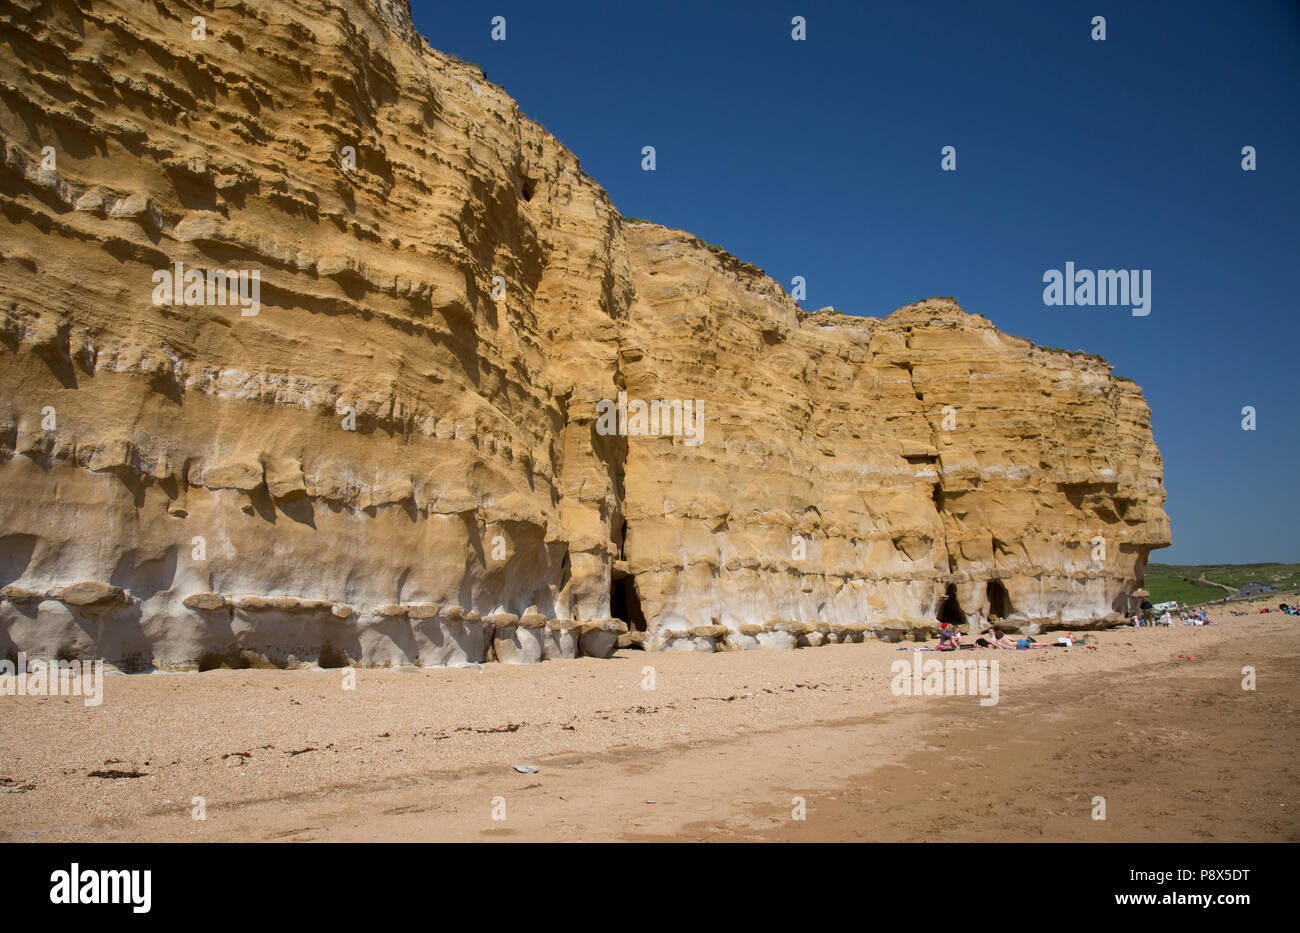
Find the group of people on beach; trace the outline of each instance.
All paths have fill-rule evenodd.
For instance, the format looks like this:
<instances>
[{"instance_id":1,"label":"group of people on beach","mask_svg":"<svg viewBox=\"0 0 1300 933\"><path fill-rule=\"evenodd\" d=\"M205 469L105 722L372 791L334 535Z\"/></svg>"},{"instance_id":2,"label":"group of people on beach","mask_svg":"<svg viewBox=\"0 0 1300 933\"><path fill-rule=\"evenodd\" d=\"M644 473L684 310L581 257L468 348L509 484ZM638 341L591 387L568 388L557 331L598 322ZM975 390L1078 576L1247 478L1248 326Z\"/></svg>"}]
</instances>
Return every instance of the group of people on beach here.
<instances>
[{"instance_id":1,"label":"group of people on beach","mask_svg":"<svg viewBox=\"0 0 1300 933\"><path fill-rule=\"evenodd\" d=\"M1068 647L1085 643L1093 638L1070 633L1058 637L1055 643L1040 643L1031 637L1016 637L1000 634L996 627L992 627L982 636L975 639L974 644L964 644L956 627L949 622L941 622L939 634L939 647L930 650L946 651L979 648L987 648L1007 650L1020 650Z\"/></svg>"},{"instance_id":2,"label":"group of people on beach","mask_svg":"<svg viewBox=\"0 0 1300 933\"><path fill-rule=\"evenodd\" d=\"M1054 643L1038 643L1033 638L1000 634L996 627L991 628L971 644L964 644L956 626L948 622L941 622L938 648L917 649L946 651L979 648L988 648L1008 650L1022 650L1072 646L1096 640L1094 636L1069 633L1057 638ZM1144 602L1140 613L1133 615L1127 623L1136 626L1172 626L1176 624L1174 614L1167 609L1157 617L1151 610L1151 604ZM1204 609L1185 608L1178 611L1177 619L1187 626L1205 626L1215 624L1207 615ZM1261 609L1260 612L1278 611L1293 615L1300 615L1300 604L1293 605L1281 603L1277 610ZM1232 615L1245 615L1245 612L1233 612Z\"/></svg>"},{"instance_id":3,"label":"group of people on beach","mask_svg":"<svg viewBox=\"0 0 1300 933\"><path fill-rule=\"evenodd\" d=\"M1292 605L1285 603L1281 603L1276 611L1292 615L1300 615L1300 605ZM1233 610L1230 615L1237 616L1243 616L1251 614L1249 611L1237 611ZM1275 611L1265 607L1258 610L1258 613L1269 613Z\"/></svg>"},{"instance_id":4,"label":"group of people on beach","mask_svg":"<svg viewBox=\"0 0 1300 933\"><path fill-rule=\"evenodd\" d=\"M1136 627L1153 626L1175 626L1175 617L1169 609L1165 609L1159 616L1155 616L1154 607L1148 602L1144 601L1141 605L1140 612L1134 614L1127 623ZM1214 624L1205 613L1203 609L1193 610L1184 606L1178 613L1178 619L1185 625L1201 626Z\"/></svg>"}]
</instances>

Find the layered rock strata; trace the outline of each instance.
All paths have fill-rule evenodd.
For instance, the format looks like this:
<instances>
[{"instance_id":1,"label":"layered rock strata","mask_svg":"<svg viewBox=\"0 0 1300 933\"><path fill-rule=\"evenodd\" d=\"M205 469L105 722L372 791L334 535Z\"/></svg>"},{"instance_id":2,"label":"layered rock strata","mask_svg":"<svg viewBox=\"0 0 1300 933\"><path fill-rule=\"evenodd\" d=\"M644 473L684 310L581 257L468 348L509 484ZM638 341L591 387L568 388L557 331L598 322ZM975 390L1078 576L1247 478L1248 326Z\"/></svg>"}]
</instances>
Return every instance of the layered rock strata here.
<instances>
[{"instance_id":1,"label":"layered rock strata","mask_svg":"<svg viewBox=\"0 0 1300 933\"><path fill-rule=\"evenodd\" d=\"M145 3L140 0L28 3L0 13L0 211L0 655L103 657L127 669L212 667L221 664L451 664L610 655L631 626L647 648L709 650L917 637L947 617L978 631L996 616L1011 630L1105 624L1125 608L1151 550L1169 542L1160 459L1141 392L1099 360L1039 348L935 298L878 319L807 313L762 272L679 231L624 220L574 157L475 67L433 50L414 31L402 2ZM638 434L652 401L660 434Z\"/></svg>"}]
</instances>

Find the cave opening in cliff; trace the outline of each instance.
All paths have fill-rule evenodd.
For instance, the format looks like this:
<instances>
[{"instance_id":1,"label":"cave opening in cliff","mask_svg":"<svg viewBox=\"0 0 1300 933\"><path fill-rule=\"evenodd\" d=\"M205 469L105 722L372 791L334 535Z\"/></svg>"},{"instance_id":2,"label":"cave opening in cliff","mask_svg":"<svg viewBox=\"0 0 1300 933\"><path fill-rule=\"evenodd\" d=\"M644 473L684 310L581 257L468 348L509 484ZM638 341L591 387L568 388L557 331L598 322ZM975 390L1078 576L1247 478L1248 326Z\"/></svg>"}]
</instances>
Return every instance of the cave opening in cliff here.
<instances>
[{"instance_id":1,"label":"cave opening in cliff","mask_svg":"<svg viewBox=\"0 0 1300 933\"><path fill-rule=\"evenodd\" d=\"M610 605L611 616L626 622L629 631L646 631L647 627L633 575L622 571L615 571L612 576L611 584Z\"/></svg>"},{"instance_id":2,"label":"cave opening in cliff","mask_svg":"<svg viewBox=\"0 0 1300 933\"><path fill-rule=\"evenodd\" d=\"M939 622L947 622L955 626L964 626L967 620L958 602L955 585L949 583L942 603L939 615Z\"/></svg>"},{"instance_id":3,"label":"cave opening in cliff","mask_svg":"<svg viewBox=\"0 0 1300 933\"><path fill-rule=\"evenodd\" d=\"M1000 619L1007 619L1014 612L1007 589L1000 581L994 580L988 582L986 590L990 617L996 616Z\"/></svg>"}]
</instances>

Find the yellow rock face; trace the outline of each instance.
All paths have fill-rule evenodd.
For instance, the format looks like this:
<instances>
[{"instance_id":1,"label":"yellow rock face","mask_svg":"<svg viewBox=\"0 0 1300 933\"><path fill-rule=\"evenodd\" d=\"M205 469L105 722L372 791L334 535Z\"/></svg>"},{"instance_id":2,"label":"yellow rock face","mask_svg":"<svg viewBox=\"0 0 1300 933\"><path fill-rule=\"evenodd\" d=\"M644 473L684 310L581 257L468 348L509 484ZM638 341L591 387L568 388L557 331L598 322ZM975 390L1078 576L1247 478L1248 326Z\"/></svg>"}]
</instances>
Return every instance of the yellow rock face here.
<instances>
[{"instance_id":1,"label":"yellow rock face","mask_svg":"<svg viewBox=\"0 0 1300 933\"><path fill-rule=\"evenodd\" d=\"M0 208L0 653L103 657L127 667L196 667L224 663L471 663L492 657L494 617L579 621L545 631L617 638L613 611L647 630L649 648L681 637L718 644L798 638L786 622L902 637L955 612L977 628L993 612L1016 627L1103 622L1138 584L1148 552L1169 542L1160 464L1141 392L1097 360L1044 351L941 299L908 306L881 320L806 313L762 273L675 230L624 221L574 157L474 67L428 48L398 2L235 4L210 10L202 29L141 0L42 6L29 0L0 21ZM498 639L518 659L571 654L573 646L516 645L527 624ZM89 602L59 598L90 583L122 597Z\"/></svg>"}]
</instances>

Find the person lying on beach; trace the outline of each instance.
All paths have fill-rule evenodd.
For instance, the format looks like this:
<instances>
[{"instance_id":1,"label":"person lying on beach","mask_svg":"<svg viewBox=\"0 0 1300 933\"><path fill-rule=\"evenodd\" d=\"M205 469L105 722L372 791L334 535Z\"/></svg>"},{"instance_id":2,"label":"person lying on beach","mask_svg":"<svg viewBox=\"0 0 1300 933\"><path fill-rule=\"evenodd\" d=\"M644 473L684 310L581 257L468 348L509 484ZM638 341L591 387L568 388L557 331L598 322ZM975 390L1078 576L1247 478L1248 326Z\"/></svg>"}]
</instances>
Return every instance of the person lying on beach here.
<instances>
[{"instance_id":1,"label":"person lying on beach","mask_svg":"<svg viewBox=\"0 0 1300 933\"><path fill-rule=\"evenodd\" d=\"M1001 636L996 628L990 628L986 634L987 638L982 638L976 643L984 642L981 646L985 646L1000 649L1013 650L1017 650L1017 640L1009 636Z\"/></svg>"},{"instance_id":2,"label":"person lying on beach","mask_svg":"<svg viewBox=\"0 0 1300 933\"><path fill-rule=\"evenodd\" d=\"M1009 637L999 640L1000 647L1004 641L1012 643L1005 646L1017 650L1040 649L1050 649L1063 646L1059 644L1039 644L1033 638L1028 636L1021 638L1013 639Z\"/></svg>"}]
</instances>

